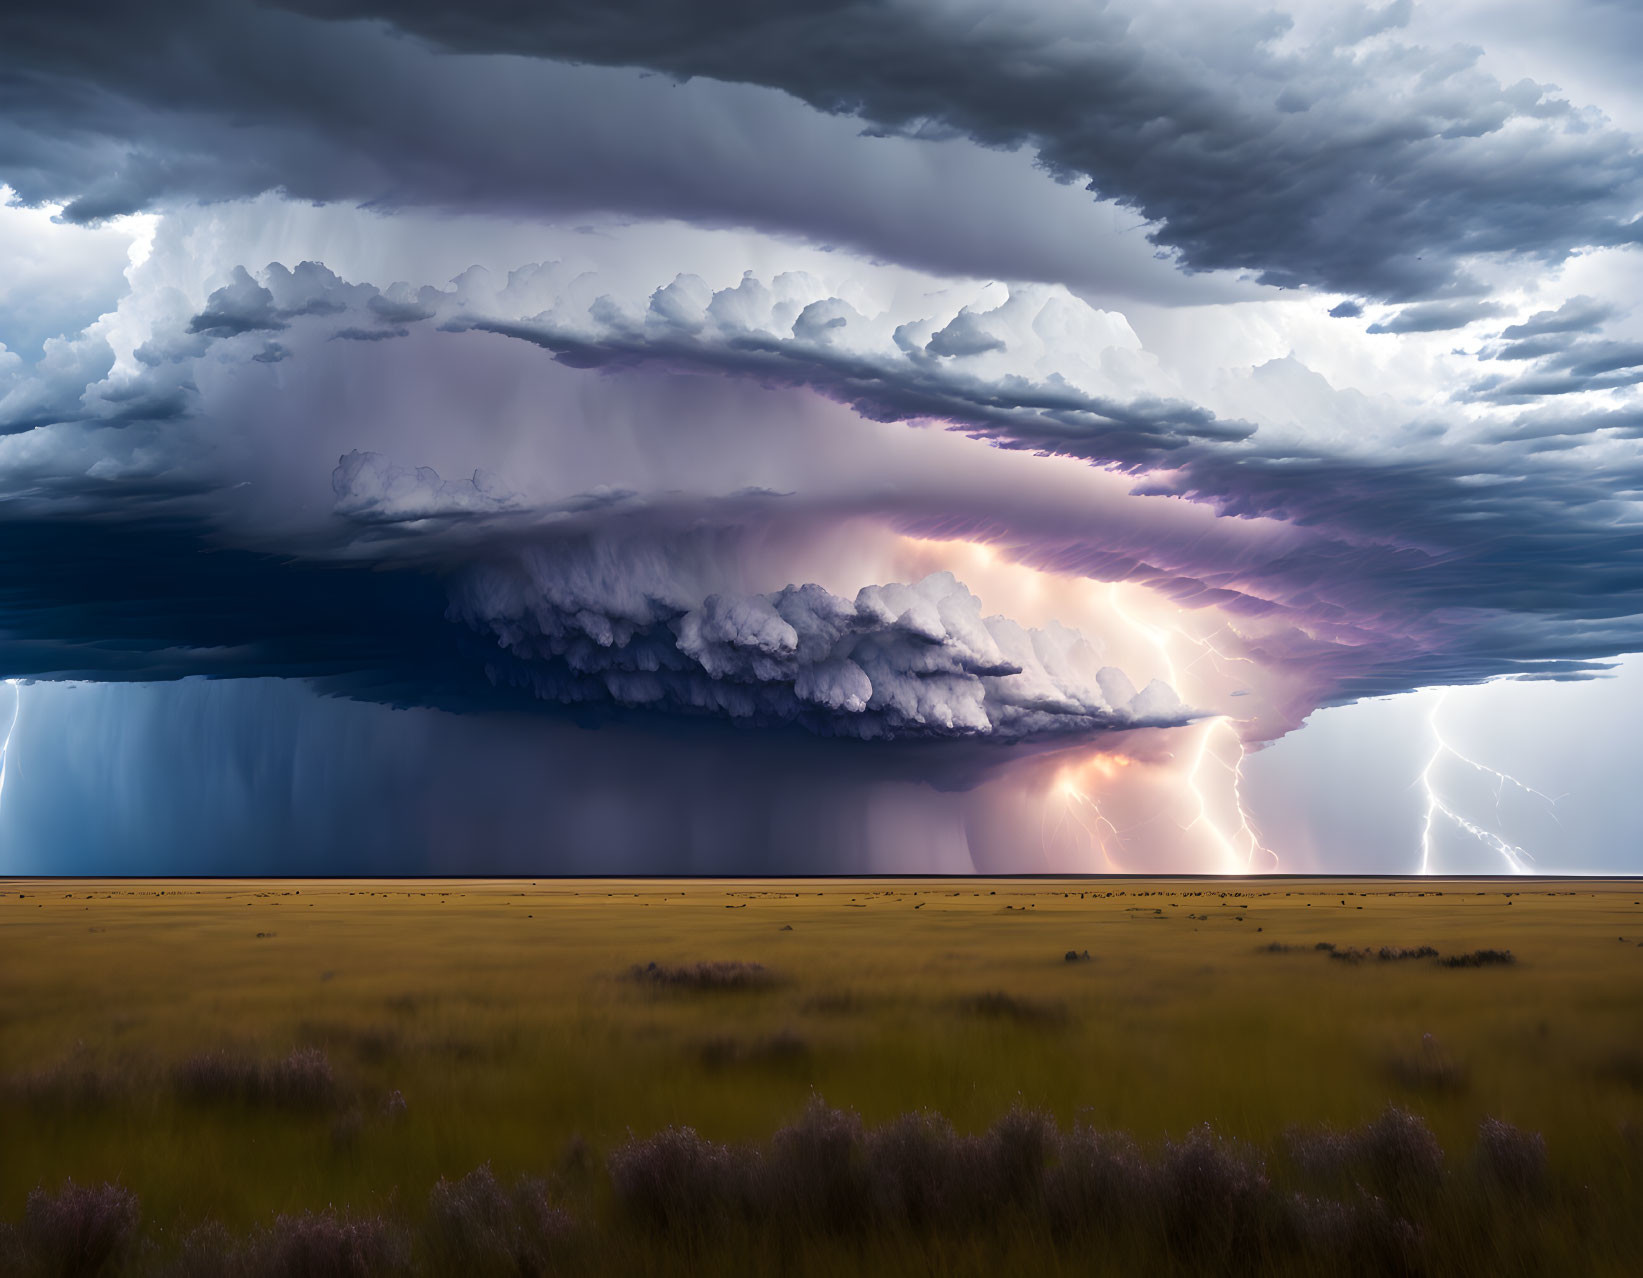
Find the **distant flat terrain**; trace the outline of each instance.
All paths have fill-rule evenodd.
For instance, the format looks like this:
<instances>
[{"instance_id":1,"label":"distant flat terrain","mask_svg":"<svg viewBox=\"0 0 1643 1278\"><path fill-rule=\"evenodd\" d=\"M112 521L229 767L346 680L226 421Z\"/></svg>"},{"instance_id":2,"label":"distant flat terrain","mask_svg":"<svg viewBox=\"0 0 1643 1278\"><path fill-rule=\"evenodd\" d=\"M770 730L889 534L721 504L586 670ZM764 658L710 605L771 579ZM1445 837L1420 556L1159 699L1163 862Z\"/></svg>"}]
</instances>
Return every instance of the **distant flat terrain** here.
<instances>
[{"instance_id":1,"label":"distant flat terrain","mask_svg":"<svg viewBox=\"0 0 1643 1278\"><path fill-rule=\"evenodd\" d=\"M612 1210L597 1167L619 1143L681 1124L717 1141L765 1141L815 1095L876 1125L912 1109L938 1110L962 1133L983 1130L1016 1104L1044 1112L1060 1126L1124 1130L1148 1147L1210 1121L1222 1135L1274 1150L1293 1125L1361 1126L1393 1103L1419 1116L1458 1159L1490 1116L1545 1136L1551 1176L1635 1201L1643 1134L1643 883L1624 881L870 880L811 881L0 881L0 1219L17 1220L34 1186L116 1181L141 1197L143 1220L174 1235L205 1218L250 1231L277 1214L334 1206L417 1216L433 1185L487 1163L498 1178L549 1176L590 1213Z\"/></svg>"}]
</instances>

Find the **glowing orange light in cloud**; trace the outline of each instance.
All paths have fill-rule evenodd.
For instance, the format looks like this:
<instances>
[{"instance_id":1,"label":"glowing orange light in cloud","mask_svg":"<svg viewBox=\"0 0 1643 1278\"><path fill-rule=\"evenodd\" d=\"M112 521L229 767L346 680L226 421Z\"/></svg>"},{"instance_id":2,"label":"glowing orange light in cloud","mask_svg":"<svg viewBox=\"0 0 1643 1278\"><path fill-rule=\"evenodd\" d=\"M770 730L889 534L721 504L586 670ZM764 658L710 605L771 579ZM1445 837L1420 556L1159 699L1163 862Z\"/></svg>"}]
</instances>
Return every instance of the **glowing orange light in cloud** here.
<instances>
[{"instance_id":1,"label":"glowing orange light in cloud","mask_svg":"<svg viewBox=\"0 0 1643 1278\"><path fill-rule=\"evenodd\" d=\"M1278 868L1278 856L1264 844L1245 806L1242 790L1245 750L1237 719L1212 711L1199 723L1164 731L1179 740L1179 747L1138 769L1132 756L1102 747L1056 769L1040 797L1045 856L1070 853L1094 869L1117 870L1137 852L1148 868L1189 868L1231 875ZM1187 704L1205 708L1231 706L1253 716L1260 702L1230 700L1265 676L1256 663L1236 650L1242 642L1231 620L1213 608L1185 609L1142 583L1101 581L1040 570L1012 561L1007 549L972 540L904 537L905 566L912 575L947 569L973 590L988 609L1001 611L1029 625L1064 624L1086 635L1104 664L1119 666L1140 686L1157 677L1172 686ZM1122 810L1129 815L1119 824L1108 813Z\"/></svg>"}]
</instances>

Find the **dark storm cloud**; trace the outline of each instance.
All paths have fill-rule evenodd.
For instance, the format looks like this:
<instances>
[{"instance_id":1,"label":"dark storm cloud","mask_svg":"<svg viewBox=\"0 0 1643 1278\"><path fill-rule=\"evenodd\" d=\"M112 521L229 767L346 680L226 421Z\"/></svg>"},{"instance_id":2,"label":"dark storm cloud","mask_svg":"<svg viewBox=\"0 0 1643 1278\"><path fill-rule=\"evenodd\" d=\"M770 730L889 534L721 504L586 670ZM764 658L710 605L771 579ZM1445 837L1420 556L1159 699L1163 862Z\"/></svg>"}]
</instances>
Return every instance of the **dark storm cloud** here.
<instances>
[{"instance_id":1,"label":"dark storm cloud","mask_svg":"<svg viewBox=\"0 0 1643 1278\"><path fill-rule=\"evenodd\" d=\"M1486 377L1471 387L1471 398L1498 403L1525 403L1541 397L1628 388L1643 382L1643 342L1584 337L1575 332L1554 332L1518 340L1491 352L1494 359L1504 361L1534 361L1531 371L1516 377Z\"/></svg>"},{"instance_id":2,"label":"dark storm cloud","mask_svg":"<svg viewBox=\"0 0 1643 1278\"><path fill-rule=\"evenodd\" d=\"M812 584L767 594L689 596L673 558L690 552L692 535L515 537L468 561L319 563L219 546L199 521L174 514L122 518L109 513L96 520L0 519L0 601L8 620L0 661L18 678L153 681L191 676L304 678L327 692L396 705L465 710L537 710L729 721L755 727L797 727L819 736L891 740L965 739L1028 742L1179 723L1189 716L1171 690L1157 682L1138 692L1120 670L1098 667L1084 639L1068 629L1032 630L981 613L979 601L946 573L911 586L874 586L845 601ZM339 489L358 479L360 456L339 465Z\"/></svg>"},{"instance_id":3,"label":"dark storm cloud","mask_svg":"<svg viewBox=\"0 0 1643 1278\"><path fill-rule=\"evenodd\" d=\"M341 326L369 324L380 296L430 312L418 325L428 340L526 342L574 369L678 372L814 391L887 421L927 421L1011 448L1056 453L1139 474L1137 493L1185 500L1117 510L1040 511L1032 494L977 493L940 505L890 489L846 502L749 494L681 507L616 489L537 506L482 470L455 480L366 451L343 455L332 477L335 522L317 544L353 567L290 563L285 587L259 586L282 562L252 555L231 586L191 582L198 555L180 544L153 549L122 530L131 480L51 494L31 480L28 508L72 511L65 563L45 523L18 536L39 550L7 556L17 616L38 619L17 631L20 673L139 678L197 672L301 675L356 694L420 704L511 704L798 726L823 735L1042 740L1168 718L1173 708L1064 658L1059 640L980 615L972 596L949 579L865 590L851 601L814 588L754 592L724 584L740 535L797 519L864 513L925 536L976 536L1039 568L1144 585L1190 608L1211 604L1248 623L1243 656L1304 683L1278 732L1317 705L1505 674L1595 673L1609 657L1643 647L1643 533L1628 514L1643 468L1617 460L1603 474L1539 451L1568 430L1637 433L1635 415L1567 417L1539 410L1491 444L1422 438L1402 457L1345 456L1264 438L1191 406L1113 402L1006 371L1053 301L1018 290L993 310L965 309L968 354L931 353L931 335L953 328L947 315L886 328L835 298L777 293L750 276L718 294L686 276L656 292L641 312L608 295L562 306L552 276L521 270L499 291L471 274L448 290L375 290L311 264L249 276L271 305L236 275L229 288L247 307L215 293L201 314L272 319L296 361L313 356ZM186 381L195 362L254 361L266 349L260 328L215 335L185 316L150 342L158 351L143 376ZM541 306L541 279L556 305L528 320L483 319L481 307ZM391 568L363 600L358 616L348 607L365 563ZM266 642L257 642L264 598L281 613ZM126 584L110 595L87 559ZM710 527L730 530L722 542L699 540ZM149 568L125 573L128 552ZM228 498L206 493L191 510Z\"/></svg>"},{"instance_id":4,"label":"dark storm cloud","mask_svg":"<svg viewBox=\"0 0 1643 1278\"><path fill-rule=\"evenodd\" d=\"M1192 268L1250 270L1270 284L1314 286L1394 300L1433 298L1463 283L1462 260L1470 254L1523 254L1555 262L1579 246L1635 243L1643 169L1634 142L1530 81L1505 86L1476 68L1477 50L1425 50L1398 43L1361 47L1360 41L1406 20L1408 6L1363 9L1311 48L1279 51L1289 21L1275 14L1234 16L1210 7L1185 24L1169 9L1135 13L1106 5L1045 14L831 0L768 8L739 0L682 7L648 0L597 6L547 3L530 8L488 0L462 6L353 0L308 4L292 5L323 16L376 17L459 51L521 53L758 84L784 90L822 111L860 115L886 131L923 135L959 133L991 147L1031 146L1047 169L1133 207L1158 226L1152 237Z\"/></svg>"},{"instance_id":5,"label":"dark storm cloud","mask_svg":"<svg viewBox=\"0 0 1643 1278\"><path fill-rule=\"evenodd\" d=\"M184 0L147 10L93 0L70 0L58 9L0 6L0 177L26 202L65 202L65 219L84 223L136 210L278 192L299 200L358 202L382 212L416 206L501 216L562 217L604 212L725 227L758 227L951 275L1040 280L1169 303L1248 294L1249 288L1229 281L1188 283L1166 264L1119 244L1090 251L1109 221L1087 202L1036 178L1030 164L960 144L940 146L865 140L857 124L819 114L768 89L704 81L688 86L631 72L512 57L461 57L438 53L372 24L331 25L237 0Z\"/></svg>"},{"instance_id":6,"label":"dark storm cloud","mask_svg":"<svg viewBox=\"0 0 1643 1278\"><path fill-rule=\"evenodd\" d=\"M0 17L0 174L30 200L67 199L67 217L87 221L177 198L221 198L279 189L299 198L507 210L592 208L789 229L944 269L1075 280L1077 253L1049 269L1006 237L949 233L962 206L864 225L871 186L841 194L837 179L797 192L785 164L794 142L751 109L685 128L665 82L603 79L560 62L639 68L729 83L700 90L713 102L739 84L782 90L822 112L859 116L883 133L1032 149L1047 170L1135 209L1189 269L1250 271L1271 285L1309 285L1392 301L1438 300L1469 288L1463 263L1470 255L1521 255L1552 262L1583 246L1635 243L1643 170L1633 140L1528 81L1504 86L1476 67L1476 52L1359 41L1400 16L1396 8L1327 30L1316 44L1280 47L1287 20L1205 9L1184 23L1168 11L1086 7L1035 15L832 0L797 6L610 4L385 5L369 0L311 5L313 14L390 22L446 48L494 57L440 59L367 23L326 24L225 0L193 0L153 10L87 2Z\"/></svg>"}]
</instances>

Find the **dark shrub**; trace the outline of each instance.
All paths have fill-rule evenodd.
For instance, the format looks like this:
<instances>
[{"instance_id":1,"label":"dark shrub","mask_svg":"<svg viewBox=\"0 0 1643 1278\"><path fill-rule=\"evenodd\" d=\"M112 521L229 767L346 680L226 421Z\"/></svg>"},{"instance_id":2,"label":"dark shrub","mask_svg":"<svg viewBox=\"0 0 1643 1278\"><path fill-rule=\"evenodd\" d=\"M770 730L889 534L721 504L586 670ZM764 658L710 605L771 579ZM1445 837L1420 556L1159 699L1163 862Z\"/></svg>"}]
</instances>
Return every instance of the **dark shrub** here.
<instances>
[{"instance_id":1,"label":"dark shrub","mask_svg":"<svg viewBox=\"0 0 1643 1278\"><path fill-rule=\"evenodd\" d=\"M809 1057L809 1048L804 1039L789 1028L751 1041L719 1036L702 1042L698 1055L706 1068L721 1068L733 1065L778 1066L802 1063Z\"/></svg>"},{"instance_id":2,"label":"dark shrub","mask_svg":"<svg viewBox=\"0 0 1643 1278\"><path fill-rule=\"evenodd\" d=\"M736 991L769 988L777 983L776 974L758 962L712 961L681 965L662 965L652 962L643 966L635 965L628 974L630 980L653 987L683 990Z\"/></svg>"},{"instance_id":3,"label":"dark shrub","mask_svg":"<svg viewBox=\"0 0 1643 1278\"><path fill-rule=\"evenodd\" d=\"M1464 1091L1468 1083L1468 1071L1463 1064L1452 1059L1439 1045L1432 1035L1426 1034L1417 1052L1407 1055L1393 1056L1387 1063L1387 1070L1392 1079L1406 1089L1431 1093L1450 1094Z\"/></svg>"},{"instance_id":4,"label":"dark shrub","mask_svg":"<svg viewBox=\"0 0 1643 1278\"><path fill-rule=\"evenodd\" d=\"M1070 963L1092 961L1092 956L1087 949L1082 951L1072 950L1066 951L1064 961Z\"/></svg>"},{"instance_id":5,"label":"dark shrub","mask_svg":"<svg viewBox=\"0 0 1643 1278\"><path fill-rule=\"evenodd\" d=\"M994 1020L1003 1020L1026 1026L1047 1027L1062 1024L1067 1019L1065 1009L1059 1004L1039 1001L999 991L989 991L962 999L959 1003L960 1010L977 1017Z\"/></svg>"},{"instance_id":6,"label":"dark shrub","mask_svg":"<svg viewBox=\"0 0 1643 1278\"><path fill-rule=\"evenodd\" d=\"M1516 960L1509 950L1480 949L1470 953L1447 956L1439 960L1441 965L1452 968L1477 967L1514 964Z\"/></svg>"},{"instance_id":7,"label":"dark shrub","mask_svg":"<svg viewBox=\"0 0 1643 1278\"><path fill-rule=\"evenodd\" d=\"M1435 1191L1442 1178L1444 1155L1440 1144L1422 1119L1396 1106L1390 1106L1364 1128L1345 1132L1332 1128L1292 1129L1285 1133L1284 1144L1289 1161L1301 1175L1311 1181L1339 1187L1359 1185L1396 1202L1412 1201Z\"/></svg>"},{"instance_id":8,"label":"dark shrub","mask_svg":"<svg viewBox=\"0 0 1643 1278\"><path fill-rule=\"evenodd\" d=\"M1325 1266L1370 1278L1413 1278L1425 1272L1422 1233L1416 1225L1392 1212L1384 1200L1361 1192L1356 1200L1347 1202L1297 1195L1291 1202L1290 1212L1299 1241L1322 1271Z\"/></svg>"},{"instance_id":9,"label":"dark shrub","mask_svg":"<svg viewBox=\"0 0 1643 1278\"><path fill-rule=\"evenodd\" d=\"M962 1158L960 1139L945 1116L927 1111L906 1113L867 1133L865 1151L874 1202L881 1215L893 1224L921 1230L948 1224L953 1214L955 1170Z\"/></svg>"},{"instance_id":10,"label":"dark shrub","mask_svg":"<svg viewBox=\"0 0 1643 1278\"><path fill-rule=\"evenodd\" d=\"M140 1214L138 1200L132 1192L113 1183L85 1187L66 1179L56 1195L37 1187L27 1196L22 1231L23 1242L38 1266L56 1278L90 1278L119 1260L134 1244Z\"/></svg>"},{"instance_id":11,"label":"dark shrub","mask_svg":"<svg viewBox=\"0 0 1643 1278\"><path fill-rule=\"evenodd\" d=\"M1043 1195L1051 1224L1063 1237L1108 1228L1153 1198L1154 1170L1133 1141L1126 1134L1105 1132L1086 1126L1076 1126L1059 1139L1059 1156L1045 1173Z\"/></svg>"},{"instance_id":12,"label":"dark shrub","mask_svg":"<svg viewBox=\"0 0 1643 1278\"><path fill-rule=\"evenodd\" d=\"M503 1189L487 1166L482 1166L455 1182L441 1180L430 1193L427 1231L430 1250L442 1273L470 1275L517 1275L521 1278L534 1278L552 1272L554 1251L572 1231L570 1216L550 1204L544 1183L523 1177L510 1192Z\"/></svg>"},{"instance_id":13,"label":"dark shrub","mask_svg":"<svg viewBox=\"0 0 1643 1278\"><path fill-rule=\"evenodd\" d=\"M326 1054L319 1048L302 1048L271 1062L220 1050L190 1057L177 1067L172 1078L179 1094L186 1099L204 1102L234 1101L294 1108L320 1109L328 1107L338 1100L336 1081Z\"/></svg>"},{"instance_id":14,"label":"dark shrub","mask_svg":"<svg viewBox=\"0 0 1643 1278\"><path fill-rule=\"evenodd\" d=\"M1045 1173L1051 1154L1059 1145L1060 1133L1053 1119L1043 1112L1026 1108L1018 1104L1014 1106L994 1124L976 1144L974 1159L979 1195L985 1204L1036 1202L1041 1200Z\"/></svg>"},{"instance_id":15,"label":"dark shrub","mask_svg":"<svg viewBox=\"0 0 1643 1278\"><path fill-rule=\"evenodd\" d=\"M28 1258L21 1235L15 1227L5 1222L0 1222L0 1274L24 1274L28 1267Z\"/></svg>"},{"instance_id":16,"label":"dark shrub","mask_svg":"<svg viewBox=\"0 0 1643 1278\"><path fill-rule=\"evenodd\" d=\"M1524 1131L1500 1119L1486 1118L1480 1126L1475 1154L1479 1174L1487 1182L1514 1195L1529 1197L1543 1193L1547 1180L1547 1155L1545 1138L1540 1134Z\"/></svg>"},{"instance_id":17,"label":"dark shrub","mask_svg":"<svg viewBox=\"0 0 1643 1278\"><path fill-rule=\"evenodd\" d=\"M297 1049L285 1057L266 1064L262 1071L262 1097L274 1104L304 1108L324 1108L336 1099L335 1079L326 1054L318 1048Z\"/></svg>"},{"instance_id":18,"label":"dark shrub","mask_svg":"<svg viewBox=\"0 0 1643 1278\"><path fill-rule=\"evenodd\" d=\"M1258 947L1258 952L1273 953L1287 953L1295 951L1301 947L1275 941Z\"/></svg>"},{"instance_id":19,"label":"dark shrub","mask_svg":"<svg viewBox=\"0 0 1643 1278\"><path fill-rule=\"evenodd\" d=\"M348 1218L329 1212L279 1216L271 1227L253 1243L250 1270L260 1278L379 1278L409 1272L409 1248L402 1234L385 1220L376 1217Z\"/></svg>"},{"instance_id":20,"label":"dark shrub","mask_svg":"<svg viewBox=\"0 0 1643 1278\"><path fill-rule=\"evenodd\" d=\"M137 1064L128 1061L115 1068L104 1068L88 1053L82 1051L52 1065L8 1078L0 1092L10 1094L34 1110L50 1108L76 1112L106 1107L129 1094L133 1089L134 1075L139 1072Z\"/></svg>"},{"instance_id":21,"label":"dark shrub","mask_svg":"<svg viewBox=\"0 0 1643 1278\"><path fill-rule=\"evenodd\" d=\"M1283 1150L1292 1166L1307 1180L1315 1182L1335 1182L1349 1179L1360 1157L1362 1138L1362 1131L1345 1132L1328 1126L1311 1128L1290 1127L1282 1137Z\"/></svg>"},{"instance_id":22,"label":"dark shrub","mask_svg":"<svg viewBox=\"0 0 1643 1278\"><path fill-rule=\"evenodd\" d=\"M196 1227L185 1236L172 1262L163 1272L167 1278L223 1278L227 1275L242 1274L246 1269L240 1247L224 1226L213 1220Z\"/></svg>"},{"instance_id":23,"label":"dark shrub","mask_svg":"<svg viewBox=\"0 0 1643 1278\"><path fill-rule=\"evenodd\" d=\"M1395 961L1428 958L1434 958L1438 956L1438 951L1432 946L1422 946L1411 948L1384 946L1377 951L1377 957L1383 961Z\"/></svg>"},{"instance_id":24,"label":"dark shrub","mask_svg":"<svg viewBox=\"0 0 1643 1278\"><path fill-rule=\"evenodd\" d=\"M1314 949L1317 951L1334 951L1336 947L1334 943L1323 941L1315 944Z\"/></svg>"},{"instance_id":25,"label":"dark shrub","mask_svg":"<svg viewBox=\"0 0 1643 1278\"><path fill-rule=\"evenodd\" d=\"M1407 1202L1430 1194L1437 1189L1443 1175L1444 1150L1423 1119L1397 1106L1389 1106L1382 1114L1365 1127L1359 1136L1359 1161L1369 1185L1394 1202Z\"/></svg>"},{"instance_id":26,"label":"dark shrub","mask_svg":"<svg viewBox=\"0 0 1643 1278\"><path fill-rule=\"evenodd\" d=\"M1280 1221L1263 1160L1256 1152L1219 1137L1207 1123L1193 1130L1183 1142L1166 1142L1157 1171L1155 1196L1167 1234L1175 1247L1191 1253L1219 1252L1226 1258L1252 1261L1273 1245Z\"/></svg>"},{"instance_id":27,"label":"dark shrub","mask_svg":"<svg viewBox=\"0 0 1643 1278\"><path fill-rule=\"evenodd\" d=\"M631 1139L612 1152L607 1166L618 1203L639 1221L657 1229L706 1228L744 1210L755 1178L757 1157L754 1152L706 1140L689 1127L672 1127L644 1139Z\"/></svg>"},{"instance_id":28,"label":"dark shrub","mask_svg":"<svg viewBox=\"0 0 1643 1278\"><path fill-rule=\"evenodd\" d=\"M856 1112L830 1108L819 1098L813 1096L797 1120L776 1132L763 1170L766 1200L777 1215L801 1225L851 1233L864 1233L871 1223L872 1187L863 1159L863 1126Z\"/></svg>"},{"instance_id":29,"label":"dark shrub","mask_svg":"<svg viewBox=\"0 0 1643 1278\"><path fill-rule=\"evenodd\" d=\"M221 1051L193 1055L178 1065L173 1073L173 1081L178 1092L186 1099L210 1102L246 1099L260 1083L260 1063L250 1058Z\"/></svg>"}]
</instances>

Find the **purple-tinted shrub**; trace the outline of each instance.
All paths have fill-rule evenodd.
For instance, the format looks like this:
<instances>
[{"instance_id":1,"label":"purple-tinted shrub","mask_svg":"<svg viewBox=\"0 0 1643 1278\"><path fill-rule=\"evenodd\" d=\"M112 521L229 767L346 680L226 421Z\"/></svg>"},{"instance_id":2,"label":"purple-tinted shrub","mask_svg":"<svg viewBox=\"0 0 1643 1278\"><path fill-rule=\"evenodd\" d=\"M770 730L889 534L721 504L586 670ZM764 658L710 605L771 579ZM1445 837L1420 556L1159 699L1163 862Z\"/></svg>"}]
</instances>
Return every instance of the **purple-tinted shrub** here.
<instances>
[{"instance_id":1,"label":"purple-tinted shrub","mask_svg":"<svg viewBox=\"0 0 1643 1278\"><path fill-rule=\"evenodd\" d=\"M163 1271L166 1278L224 1278L245 1273L247 1268L243 1247L218 1221L208 1221L194 1228L186 1235L171 1262Z\"/></svg>"},{"instance_id":2,"label":"purple-tinted shrub","mask_svg":"<svg viewBox=\"0 0 1643 1278\"><path fill-rule=\"evenodd\" d=\"M717 991L743 991L769 988L779 982L777 975L760 963L735 961L710 961L679 965L662 965L653 961L643 966L636 965L629 970L629 979L652 987L682 990Z\"/></svg>"},{"instance_id":3,"label":"purple-tinted shrub","mask_svg":"<svg viewBox=\"0 0 1643 1278\"><path fill-rule=\"evenodd\" d=\"M285 1057L269 1061L222 1050L194 1055L178 1065L172 1075L177 1092L186 1099L204 1102L234 1101L302 1109L323 1109L336 1103L339 1091L328 1058L321 1048L298 1048Z\"/></svg>"},{"instance_id":4,"label":"purple-tinted shrub","mask_svg":"<svg viewBox=\"0 0 1643 1278\"><path fill-rule=\"evenodd\" d=\"M1194 1253L1219 1252L1242 1259L1261 1255L1271 1243L1281 1221L1262 1157L1254 1151L1217 1135L1207 1123L1193 1130L1182 1142L1166 1142L1157 1168L1155 1199L1165 1231L1176 1249Z\"/></svg>"},{"instance_id":5,"label":"purple-tinted shrub","mask_svg":"<svg viewBox=\"0 0 1643 1278\"><path fill-rule=\"evenodd\" d=\"M409 1271L409 1248L401 1231L380 1217L347 1217L330 1212L282 1215L252 1244L249 1271L258 1278L389 1278Z\"/></svg>"},{"instance_id":6,"label":"purple-tinted shrub","mask_svg":"<svg viewBox=\"0 0 1643 1278\"><path fill-rule=\"evenodd\" d=\"M1060 1138L1058 1156L1045 1172L1043 1198L1051 1225L1059 1235L1066 1236L1107 1228L1153 1199L1154 1168L1127 1134L1101 1131L1087 1126L1076 1126Z\"/></svg>"},{"instance_id":7,"label":"purple-tinted shrub","mask_svg":"<svg viewBox=\"0 0 1643 1278\"><path fill-rule=\"evenodd\" d=\"M1359 1137L1359 1160L1370 1186L1393 1201L1402 1202L1430 1195L1440 1187L1444 1169L1444 1150L1423 1119L1397 1106L1389 1106L1382 1114L1365 1127Z\"/></svg>"},{"instance_id":8,"label":"purple-tinted shrub","mask_svg":"<svg viewBox=\"0 0 1643 1278\"><path fill-rule=\"evenodd\" d=\"M758 1156L755 1152L706 1140L690 1127L672 1127L647 1138L630 1140L612 1152L607 1166L618 1203L638 1221L658 1229L691 1228L704 1230L744 1212L756 1182Z\"/></svg>"},{"instance_id":9,"label":"purple-tinted shrub","mask_svg":"<svg viewBox=\"0 0 1643 1278\"><path fill-rule=\"evenodd\" d=\"M1510 950L1488 949L1480 949L1469 953L1447 956L1440 960L1440 965L1453 968L1513 965L1516 961Z\"/></svg>"},{"instance_id":10,"label":"purple-tinted shrub","mask_svg":"<svg viewBox=\"0 0 1643 1278\"><path fill-rule=\"evenodd\" d=\"M1424 1120L1396 1106L1391 1106L1363 1128L1346 1131L1331 1128L1291 1129L1285 1133L1284 1148L1292 1167L1306 1180L1336 1190L1352 1190L1386 1199L1402 1210L1425 1207L1443 1185L1444 1151Z\"/></svg>"},{"instance_id":11,"label":"purple-tinted shrub","mask_svg":"<svg viewBox=\"0 0 1643 1278\"><path fill-rule=\"evenodd\" d=\"M55 1195L37 1187L27 1197L21 1235L25 1248L38 1267L57 1278L86 1278L103 1272L130 1250L135 1242L140 1213L137 1196L122 1186L111 1184L84 1186L67 1179Z\"/></svg>"},{"instance_id":12,"label":"purple-tinted shrub","mask_svg":"<svg viewBox=\"0 0 1643 1278\"><path fill-rule=\"evenodd\" d=\"M908 1112L869 1132L865 1141L865 1153L874 1204L881 1215L894 1224L918 1230L946 1225L953 1214L955 1173L962 1157L960 1139L946 1117L930 1111Z\"/></svg>"},{"instance_id":13,"label":"purple-tinted shrub","mask_svg":"<svg viewBox=\"0 0 1643 1278\"><path fill-rule=\"evenodd\" d=\"M830 1108L819 1097L812 1097L798 1119L776 1131L763 1167L764 1197L775 1216L806 1227L817 1227L837 1232L862 1232L870 1225L873 1205L872 1186L864 1164L862 1119L855 1112Z\"/></svg>"},{"instance_id":14,"label":"purple-tinted shrub","mask_svg":"<svg viewBox=\"0 0 1643 1278\"><path fill-rule=\"evenodd\" d=\"M1345 1201L1296 1195L1290 1202L1290 1216L1300 1245L1318 1266L1371 1278L1415 1278L1425 1272L1422 1231L1415 1225L1392 1212L1384 1200L1361 1192L1355 1200Z\"/></svg>"},{"instance_id":15,"label":"purple-tinted shrub","mask_svg":"<svg viewBox=\"0 0 1643 1278\"><path fill-rule=\"evenodd\" d=\"M570 1216L550 1203L545 1184L532 1178L521 1178L510 1191L503 1188L486 1165L453 1182L441 1180L430 1193L427 1232L430 1252L443 1272L468 1275L516 1275L520 1278L539 1278L554 1271L554 1255L573 1230Z\"/></svg>"},{"instance_id":16,"label":"purple-tinted shrub","mask_svg":"<svg viewBox=\"0 0 1643 1278\"><path fill-rule=\"evenodd\" d=\"M975 1184L969 1196L990 1204L1036 1202L1041 1198L1047 1164L1061 1137L1053 1118L1041 1111L1033 1110L1017 1104L1001 1117L972 1147L971 1160Z\"/></svg>"},{"instance_id":17,"label":"purple-tinted shrub","mask_svg":"<svg viewBox=\"0 0 1643 1278\"><path fill-rule=\"evenodd\" d=\"M1524 1131L1505 1121L1491 1117L1484 1120L1480 1126L1475 1154L1478 1172L1487 1183L1520 1197L1533 1197L1544 1192L1547 1181L1547 1154L1545 1138L1540 1134Z\"/></svg>"},{"instance_id":18,"label":"purple-tinted shrub","mask_svg":"<svg viewBox=\"0 0 1643 1278\"><path fill-rule=\"evenodd\" d=\"M1009 1022L1020 1026L1045 1028L1061 1025L1067 1020L1066 1008L1057 1003L1041 1001L1001 991L988 991L961 999L958 1006L966 1014L983 1019Z\"/></svg>"}]
</instances>

